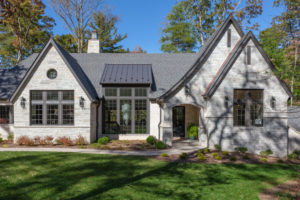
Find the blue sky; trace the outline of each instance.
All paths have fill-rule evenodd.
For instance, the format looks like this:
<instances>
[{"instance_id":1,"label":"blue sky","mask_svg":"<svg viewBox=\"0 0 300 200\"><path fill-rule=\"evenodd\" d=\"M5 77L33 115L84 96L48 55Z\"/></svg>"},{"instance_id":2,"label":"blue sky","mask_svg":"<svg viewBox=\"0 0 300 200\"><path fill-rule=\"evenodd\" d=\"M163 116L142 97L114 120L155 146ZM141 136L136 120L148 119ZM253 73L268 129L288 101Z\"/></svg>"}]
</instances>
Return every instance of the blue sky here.
<instances>
[{"instance_id":1,"label":"blue sky","mask_svg":"<svg viewBox=\"0 0 300 200\"><path fill-rule=\"evenodd\" d=\"M132 49L137 46L140 46L149 53L160 53L160 45L159 41L163 25L166 21L166 16L172 10L172 6L176 4L177 0L107 0L103 3L110 6L113 13L121 18L120 22L117 25L119 32L123 34L127 33L129 37L120 43L126 48ZM265 0L263 7L263 14L257 20L260 25L260 31L270 26L270 24L273 17L278 15L282 12L282 8L273 8L272 4L273 0ZM58 15L56 15L46 0L44 0L46 7L46 14L55 19L56 25L53 30L54 34L65 34L69 32L63 22ZM258 30L253 33L258 37Z\"/></svg>"}]
</instances>

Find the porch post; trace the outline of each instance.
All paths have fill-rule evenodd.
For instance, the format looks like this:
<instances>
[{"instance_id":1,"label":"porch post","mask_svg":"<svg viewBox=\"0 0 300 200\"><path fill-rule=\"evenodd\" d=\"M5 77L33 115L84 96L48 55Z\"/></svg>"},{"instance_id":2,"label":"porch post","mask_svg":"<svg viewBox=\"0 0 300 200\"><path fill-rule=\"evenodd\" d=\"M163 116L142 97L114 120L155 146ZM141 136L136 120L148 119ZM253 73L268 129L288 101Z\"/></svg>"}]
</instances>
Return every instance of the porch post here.
<instances>
[{"instance_id":1,"label":"porch post","mask_svg":"<svg viewBox=\"0 0 300 200\"><path fill-rule=\"evenodd\" d=\"M198 133L199 137L197 138L199 138L199 142L202 147L207 147L207 136L205 127L204 118L204 112L202 107L201 106L199 113L199 129Z\"/></svg>"},{"instance_id":2,"label":"porch post","mask_svg":"<svg viewBox=\"0 0 300 200\"><path fill-rule=\"evenodd\" d=\"M166 144L170 146L172 146L172 140L173 136L172 129L172 108L165 105L163 107L162 120L161 127L162 137L162 141Z\"/></svg>"}]
</instances>

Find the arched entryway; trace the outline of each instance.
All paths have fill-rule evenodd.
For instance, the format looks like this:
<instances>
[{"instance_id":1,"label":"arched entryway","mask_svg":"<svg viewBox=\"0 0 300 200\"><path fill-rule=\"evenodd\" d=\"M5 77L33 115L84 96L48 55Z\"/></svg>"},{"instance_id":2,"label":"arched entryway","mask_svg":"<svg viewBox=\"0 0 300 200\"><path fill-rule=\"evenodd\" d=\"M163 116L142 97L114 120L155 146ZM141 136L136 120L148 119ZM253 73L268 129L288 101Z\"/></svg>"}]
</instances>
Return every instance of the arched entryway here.
<instances>
[{"instance_id":1,"label":"arched entryway","mask_svg":"<svg viewBox=\"0 0 300 200\"><path fill-rule=\"evenodd\" d=\"M188 138L187 132L189 127L193 124L194 125L199 126L200 112L200 108L196 106L189 104L180 104L182 105L174 106L172 109L172 121L173 127L172 125L173 134L173 138Z\"/></svg>"}]
</instances>

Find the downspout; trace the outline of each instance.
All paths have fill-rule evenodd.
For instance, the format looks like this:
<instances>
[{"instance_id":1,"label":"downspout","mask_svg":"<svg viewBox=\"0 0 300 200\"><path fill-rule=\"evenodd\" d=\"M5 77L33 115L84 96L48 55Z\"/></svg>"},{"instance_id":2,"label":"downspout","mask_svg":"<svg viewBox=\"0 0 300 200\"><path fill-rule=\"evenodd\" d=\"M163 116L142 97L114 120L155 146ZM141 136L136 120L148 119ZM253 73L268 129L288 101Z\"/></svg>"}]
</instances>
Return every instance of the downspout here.
<instances>
[{"instance_id":1,"label":"downspout","mask_svg":"<svg viewBox=\"0 0 300 200\"><path fill-rule=\"evenodd\" d=\"M161 129L160 131L161 127L160 129L162 121L162 110L161 101L159 100L155 101L158 103L160 110L160 118L158 126L158 140L161 140Z\"/></svg>"}]
</instances>

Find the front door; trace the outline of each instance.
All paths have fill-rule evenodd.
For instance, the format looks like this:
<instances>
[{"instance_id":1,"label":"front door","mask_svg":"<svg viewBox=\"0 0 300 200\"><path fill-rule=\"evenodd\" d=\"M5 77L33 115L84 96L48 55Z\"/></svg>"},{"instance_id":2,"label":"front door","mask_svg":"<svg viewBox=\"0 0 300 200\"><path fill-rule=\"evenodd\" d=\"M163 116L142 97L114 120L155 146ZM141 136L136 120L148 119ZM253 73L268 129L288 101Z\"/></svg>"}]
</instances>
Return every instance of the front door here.
<instances>
[{"instance_id":1,"label":"front door","mask_svg":"<svg viewBox=\"0 0 300 200\"><path fill-rule=\"evenodd\" d=\"M185 137L185 107L183 106L177 106L172 109L173 122L173 137Z\"/></svg>"}]
</instances>

